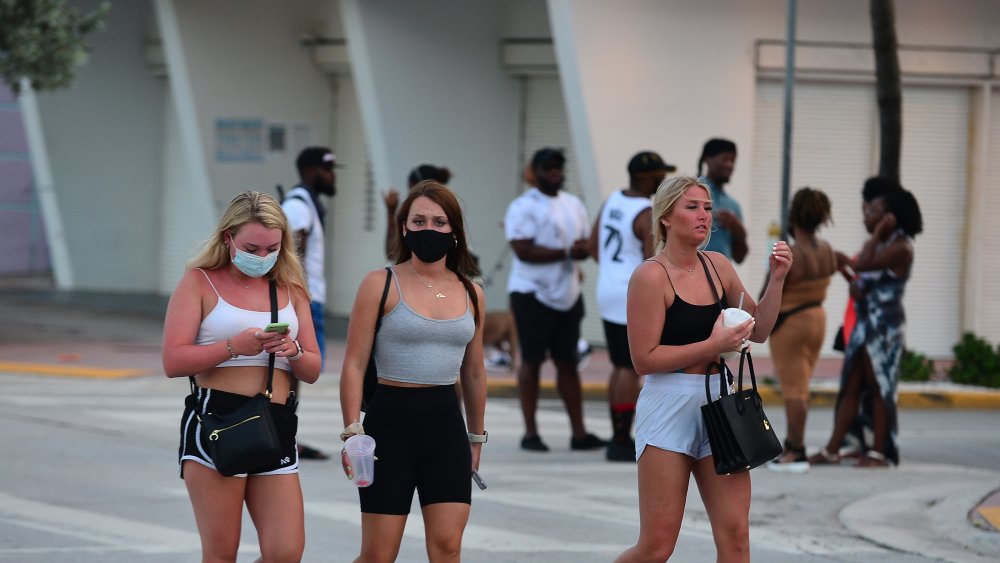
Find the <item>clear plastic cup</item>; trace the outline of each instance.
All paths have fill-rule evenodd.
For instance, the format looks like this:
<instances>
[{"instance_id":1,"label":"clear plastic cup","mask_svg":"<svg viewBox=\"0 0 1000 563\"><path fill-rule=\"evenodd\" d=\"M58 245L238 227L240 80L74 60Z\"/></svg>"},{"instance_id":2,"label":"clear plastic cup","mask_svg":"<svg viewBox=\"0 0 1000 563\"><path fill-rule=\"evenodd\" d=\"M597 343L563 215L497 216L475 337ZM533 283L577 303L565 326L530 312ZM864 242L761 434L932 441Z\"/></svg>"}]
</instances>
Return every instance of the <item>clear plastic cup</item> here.
<instances>
[{"instance_id":1,"label":"clear plastic cup","mask_svg":"<svg viewBox=\"0 0 1000 563\"><path fill-rule=\"evenodd\" d=\"M733 327L741 324L752 317L749 313L739 308L728 308L723 310L723 323L725 327ZM740 358L740 352L726 352L722 354L723 359L732 360ZM743 348L748 346L750 342L744 342Z\"/></svg>"},{"instance_id":2,"label":"clear plastic cup","mask_svg":"<svg viewBox=\"0 0 1000 563\"><path fill-rule=\"evenodd\" d=\"M360 434L349 437L345 443L345 448L350 465L353 477L352 482L359 487L366 487L371 485L374 480L374 453L376 444L372 437L364 434Z\"/></svg>"}]
</instances>

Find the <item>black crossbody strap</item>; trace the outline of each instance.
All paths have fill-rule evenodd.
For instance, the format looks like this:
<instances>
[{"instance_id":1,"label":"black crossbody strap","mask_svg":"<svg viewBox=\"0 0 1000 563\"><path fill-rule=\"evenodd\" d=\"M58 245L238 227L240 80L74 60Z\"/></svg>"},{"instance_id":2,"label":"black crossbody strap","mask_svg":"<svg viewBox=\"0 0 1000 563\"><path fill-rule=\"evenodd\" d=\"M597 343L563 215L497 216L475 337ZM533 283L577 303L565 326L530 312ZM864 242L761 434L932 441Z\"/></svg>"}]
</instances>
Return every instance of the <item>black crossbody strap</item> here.
<instances>
[{"instance_id":1,"label":"black crossbody strap","mask_svg":"<svg viewBox=\"0 0 1000 563\"><path fill-rule=\"evenodd\" d=\"M277 286L275 280L269 280L269 287L271 310L271 322L274 323L278 322L278 313ZM272 394L273 373L275 362L275 355L272 351L268 358L268 374L266 390L266 395L269 399Z\"/></svg>"},{"instance_id":2,"label":"black crossbody strap","mask_svg":"<svg viewBox=\"0 0 1000 563\"><path fill-rule=\"evenodd\" d=\"M719 386L720 389L719 396L726 396L727 392L725 384L727 379L732 383L732 377L731 372L726 364L724 359L720 356L718 361L709 366L710 373L712 365L718 365L720 377ZM710 273L703 253L699 251L697 255L705 271L707 280L710 286L721 313L724 308L721 298ZM708 392L708 383L709 375L706 373L706 392Z\"/></svg>"},{"instance_id":3,"label":"black crossbody strap","mask_svg":"<svg viewBox=\"0 0 1000 563\"><path fill-rule=\"evenodd\" d=\"M706 274L707 279L711 288L716 301L720 308L720 312L725 308L722 303L720 295L714 283L714 281L708 269L703 253L698 252L698 257L703 267ZM714 263L713 268L714 270Z\"/></svg>"},{"instance_id":4,"label":"black crossbody strap","mask_svg":"<svg viewBox=\"0 0 1000 563\"><path fill-rule=\"evenodd\" d=\"M269 288L271 308L271 322L278 322L277 289L275 280L270 280L269 284ZM266 390L266 396L270 399L272 392L273 376L273 372L275 361L275 353L270 353L268 363L268 376ZM196 395L198 386L195 380L194 376L189 376L189 383L192 395Z\"/></svg>"},{"instance_id":5,"label":"black crossbody strap","mask_svg":"<svg viewBox=\"0 0 1000 563\"><path fill-rule=\"evenodd\" d=\"M389 291L392 273L390 267L385 267L386 273L386 277L382 295L381 298L374 331L376 337L373 337L372 348L370 354L370 358L373 357L375 349L375 341L381 325L388 293Z\"/></svg>"},{"instance_id":6,"label":"black crossbody strap","mask_svg":"<svg viewBox=\"0 0 1000 563\"><path fill-rule=\"evenodd\" d=\"M377 334L380 328L390 286L391 276L392 274L391 269L389 266L385 267L386 273L386 277L377 317L375 327L375 333ZM373 351L374 349L374 339L373 341Z\"/></svg>"}]
</instances>

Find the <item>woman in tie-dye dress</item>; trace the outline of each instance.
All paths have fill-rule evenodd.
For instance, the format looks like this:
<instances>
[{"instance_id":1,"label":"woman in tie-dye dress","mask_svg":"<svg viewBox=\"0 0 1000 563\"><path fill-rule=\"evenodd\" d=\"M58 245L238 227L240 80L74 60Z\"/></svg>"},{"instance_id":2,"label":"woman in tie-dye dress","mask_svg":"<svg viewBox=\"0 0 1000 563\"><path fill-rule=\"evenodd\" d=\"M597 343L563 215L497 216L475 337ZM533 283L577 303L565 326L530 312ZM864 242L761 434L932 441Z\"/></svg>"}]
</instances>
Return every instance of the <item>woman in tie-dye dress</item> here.
<instances>
[{"instance_id":1,"label":"woman in tie-dye dress","mask_svg":"<svg viewBox=\"0 0 1000 563\"><path fill-rule=\"evenodd\" d=\"M864 446L864 454L857 463L857 467L881 467L899 463L897 444L897 411L895 402L905 335L905 314L902 302L905 286L910 277L914 256L912 238L922 231L922 219L918 204L911 192L900 188L875 199L863 207L865 224L872 235L854 261L854 270L859 273L851 286L851 294L855 301L857 323L847 344L835 417L834 431L825 447L808 459L811 464L834 464L840 462L839 448L848 432L858 420L873 432L872 444ZM860 408L865 401L870 401L870 415L859 419Z\"/></svg>"}]
</instances>

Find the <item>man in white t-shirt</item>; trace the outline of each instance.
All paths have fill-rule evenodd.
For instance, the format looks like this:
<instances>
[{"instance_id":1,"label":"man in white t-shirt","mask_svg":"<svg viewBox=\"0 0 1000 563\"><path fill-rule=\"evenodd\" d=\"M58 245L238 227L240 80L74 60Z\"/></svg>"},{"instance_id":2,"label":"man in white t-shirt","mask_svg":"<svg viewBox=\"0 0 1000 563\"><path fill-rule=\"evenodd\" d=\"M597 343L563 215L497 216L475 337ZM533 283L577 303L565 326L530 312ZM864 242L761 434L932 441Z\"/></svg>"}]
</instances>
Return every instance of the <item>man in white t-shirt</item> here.
<instances>
[{"instance_id":1,"label":"man in white t-shirt","mask_svg":"<svg viewBox=\"0 0 1000 563\"><path fill-rule=\"evenodd\" d=\"M328 147L307 147L301 151L296 160L296 165L300 179L299 183L286 194L282 206L295 237L298 252L303 264L311 297L311 314L322 358L325 364L325 316L326 283L324 267L325 255L324 251L326 208L319 198L320 194L333 197L336 191L334 169L335 155ZM299 456L304 459L328 459L327 454L299 443ZM298 395L298 378L292 378L292 389Z\"/></svg>"},{"instance_id":2,"label":"man in white t-shirt","mask_svg":"<svg viewBox=\"0 0 1000 563\"><path fill-rule=\"evenodd\" d=\"M526 432L520 443L523 450L548 452L548 447L540 438L536 422L540 369L548 353L556 367L558 389L566 407L572 430L571 449L578 450L602 448L607 443L585 430L582 412L582 390L577 364L578 357L577 344L584 311L580 285L580 271L576 261L587 259L588 218L585 206L577 196L563 192L565 157L559 149L543 148L534 153L531 163L536 185L514 200L508 207L504 221L505 235L513 250L514 256L508 284L511 308L517 329L522 361L518 373L518 388Z\"/></svg>"},{"instance_id":3,"label":"man in white t-shirt","mask_svg":"<svg viewBox=\"0 0 1000 563\"><path fill-rule=\"evenodd\" d=\"M656 152L644 151L635 155L628 163L629 188L615 191L604 202L592 229L589 244L591 255L600 265L596 292L609 354L613 366L608 385L608 398L613 434L606 451L608 461L635 461L635 444L630 434L640 387L640 379L632 364L626 326L626 308L628 284L633 271L644 260L653 255L651 197L669 172L676 170L675 166L668 164Z\"/></svg>"}]
</instances>

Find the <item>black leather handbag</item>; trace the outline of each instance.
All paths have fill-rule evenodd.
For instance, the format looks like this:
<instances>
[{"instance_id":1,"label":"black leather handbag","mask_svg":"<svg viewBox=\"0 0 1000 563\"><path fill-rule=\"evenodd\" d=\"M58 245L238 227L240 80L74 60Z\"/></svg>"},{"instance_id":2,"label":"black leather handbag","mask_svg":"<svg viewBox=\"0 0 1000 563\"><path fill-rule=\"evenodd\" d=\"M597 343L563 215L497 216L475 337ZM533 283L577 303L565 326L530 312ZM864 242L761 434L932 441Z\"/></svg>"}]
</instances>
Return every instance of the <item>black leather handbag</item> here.
<instances>
[{"instance_id":1,"label":"black leather handbag","mask_svg":"<svg viewBox=\"0 0 1000 563\"><path fill-rule=\"evenodd\" d=\"M271 400L275 354L269 354L267 383L265 392L257 394L236 410L228 413L207 413L199 415L202 439L219 473L226 476L249 473L278 462L282 455L282 448L271 410ZM271 322L277 322L277 302L276 283L272 280L269 287L271 302ZM192 395L197 388L192 376Z\"/></svg>"},{"instance_id":2,"label":"black leather handbag","mask_svg":"<svg viewBox=\"0 0 1000 563\"><path fill-rule=\"evenodd\" d=\"M375 342L381 324L390 284L391 276L391 271L389 267L386 267L386 277L375 326L372 348L369 357L368 363L364 377L361 410L367 412L377 388L377 370L374 356Z\"/></svg>"},{"instance_id":3,"label":"black leather handbag","mask_svg":"<svg viewBox=\"0 0 1000 563\"><path fill-rule=\"evenodd\" d=\"M734 393L727 393L727 369L724 360L712 364L718 367L720 378L718 399L713 400L710 389L710 374L706 374L705 383L708 404L701 406L702 417L707 431L717 473L721 475L747 471L772 460L782 452L782 446L763 410L761 397L758 391L751 356L745 348L741 354L737 388ZM750 372L751 388L743 389L744 362Z\"/></svg>"},{"instance_id":4,"label":"black leather handbag","mask_svg":"<svg viewBox=\"0 0 1000 563\"><path fill-rule=\"evenodd\" d=\"M732 374L722 358L710 365L705 377L707 404L701 407L702 417L707 431L717 473L721 475L747 471L773 459L781 453L783 448L763 410L761 397L758 391L752 360L748 348L741 350L737 389L734 393L728 393L728 384L732 379ZM714 401L709 387L712 368L717 366L719 375L719 395ZM703 256L699 253L699 257L721 312L724 308ZM743 389L744 364L749 369L751 388Z\"/></svg>"}]
</instances>

